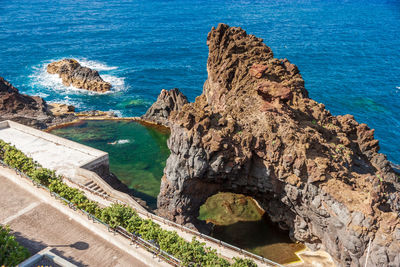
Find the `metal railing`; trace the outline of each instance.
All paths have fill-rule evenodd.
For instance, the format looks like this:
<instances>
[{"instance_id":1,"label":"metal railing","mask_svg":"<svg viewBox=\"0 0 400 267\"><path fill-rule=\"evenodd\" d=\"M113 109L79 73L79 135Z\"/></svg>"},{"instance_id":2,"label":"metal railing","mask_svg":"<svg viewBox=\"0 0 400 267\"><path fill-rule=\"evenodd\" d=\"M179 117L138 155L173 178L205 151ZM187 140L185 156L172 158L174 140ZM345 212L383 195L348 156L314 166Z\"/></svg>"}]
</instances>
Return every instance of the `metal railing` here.
<instances>
[{"instance_id":1,"label":"metal railing","mask_svg":"<svg viewBox=\"0 0 400 267\"><path fill-rule=\"evenodd\" d=\"M153 220L161 222L167 225L175 227L183 231L197 236L205 240L207 240L221 246L228 248L237 252L240 254L250 258L258 260L261 262L269 264L273 266L275 266L284 267L284 266L280 264L261 256L252 253L235 246L232 245L223 241L201 233L199 232L179 224L166 219L156 215L149 212L145 212L139 211L136 210L137 213L145 216Z\"/></svg>"},{"instance_id":2,"label":"metal railing","mask_svg":"<svg viewBox=\"0 0 400 267\"><path fill-rule=\"evenodd\" d=\"M24 173L6 164L4 161L0 160L0 164L13 170L22 177L29 178L35 186L43 188L48 191L55 197L62 200L68 204L70 208L75 210L78 209L86 215L93 221L105 225L108 229L118 233L123 236L130 239L132 244L133 239L140 246L152 252L167 262L175 266L180 265L181 261L154 245L134 234L129 232L121 227L117 227L121 230L118 231L84 210L78 208L72 203L56 193L50 191L50 189L43 185L35 181ZM204 234L156 215L149 212L145 212L135 209L134 210L139 214L151 219L176 228L218 245L233 250L246 257L257 260L263 263L269 264L272 266L284 267L284 266L266 258L252 253L223 241ZM127 204L110 196L97 193L84 185L73 181L63 176L62 178L68 180L73 183L78 185L81 189L89 191L112 202L122 204Z\"/></svg>"},{"instance_id":3,"label":"metal railing","mask_svg":"<svg viewBox=\"0 0 400 267\"><path fill-rule=\"evenodd\" d=\"M243 249L230 244L223 241L201 233L197 231L184 226L149 212L145 212L135 209L137 213L164 224L174 227L203 239L209 241L218 245L235 251L242 255L246 256L246 257L258 260L263 263L269 264L273 266L284 267L284 266L262 256L257 255ZM128 205L125 203L108 195L99 194L99 193L78 182L73 181L73 180L66 177L62 177L68 180L72 183L77 184L81 189L86 190L99 196L109 201L114 203Z\"/></svg>"},{"instance_id":4,"label":"metal railing","mask_svg":"<svg viewBox=\"0 0 400 267\"><path fill-rule=\"evenodd\" d=\"M203 239L214 243L220 246L226 247L239 253L250 258L258 260L264 263L267 263L273 266L285 267L280 264L261 256L252 253L218 239L217 239L194 230L166 219L149 212L145 212L135 209L137 213L159 222L163 223L167 225L175 227L181 230L194 235ZM63 176L63 178L77 185L83 190L86 190L107 200L114 203L128 205L123 202L108 195L101 194L82 184L73 180Z\"/></svg>"},{"instance_id":5,"label":"metal railing","mask_svg":"<svg viewBox=\"0 0 400 267\"><path fill-rule=\"evenodd\" d=\"M141 247L152 253L157 257L174 266L181 266L181 261L168 253L164 251L157 246L143 239L139 236L133 233L128 232L127 230L119 226L115 228L112 227L108 224L102 221L96 217L84 210L79 208L73 203L56 193L51 191L49 188L41 184L30 177L24 173L15 168L8 165L4 161L0 160L0 165L8 168L14 170L16 174L27 179L31 181L34 186L44 189L50 193L50 195L62 201L75 211L78 210L80 211L88 217L88 219L103 225L111 232L117 233L126 238L130 240L130 244L136 244Z\"/></svg>"}]
</instances>

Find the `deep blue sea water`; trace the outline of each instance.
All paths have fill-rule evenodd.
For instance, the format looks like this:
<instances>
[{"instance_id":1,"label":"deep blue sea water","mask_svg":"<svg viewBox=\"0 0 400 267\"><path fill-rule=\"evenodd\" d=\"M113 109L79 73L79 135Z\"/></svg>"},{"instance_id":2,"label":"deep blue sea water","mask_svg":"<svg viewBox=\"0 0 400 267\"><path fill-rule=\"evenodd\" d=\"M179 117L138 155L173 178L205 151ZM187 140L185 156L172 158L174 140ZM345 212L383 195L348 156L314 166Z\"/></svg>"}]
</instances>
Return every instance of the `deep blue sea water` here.
<instances>
[{"instance_id":1,"label":"deep blue sea water","mask_svg":"<svg viewBox=\"0 0 400 267\"><path fill-rule=\"evenodd\" d=\"M24 93L40 95L47 100L72 104L80 110L92 109L113 110L124 116L141 115L156 98L162 88L179 87L191 101L202 92L202 86L207 76L206 69L207 52L206 37L211 27L223 22L244 28L247 32L263 38L268 46L272 48L276 57L285 58L298 65L312 98L324 103L333 114L353 114L359 122L364 122L376 130L376 137L380 140L381 152L386 153L391 161L400 163L400 3L396 1L336 1L332 0L316 1L151 1L79 0L75 1L13 0L0 2L0 75L7 79ZM83 64L98 70L103 77L114 85L114 91L108 94L100 95L64 87L56 77L46 74L44 68L47 63L65 57L77 58Z\"/></svg>"}]
</instances>

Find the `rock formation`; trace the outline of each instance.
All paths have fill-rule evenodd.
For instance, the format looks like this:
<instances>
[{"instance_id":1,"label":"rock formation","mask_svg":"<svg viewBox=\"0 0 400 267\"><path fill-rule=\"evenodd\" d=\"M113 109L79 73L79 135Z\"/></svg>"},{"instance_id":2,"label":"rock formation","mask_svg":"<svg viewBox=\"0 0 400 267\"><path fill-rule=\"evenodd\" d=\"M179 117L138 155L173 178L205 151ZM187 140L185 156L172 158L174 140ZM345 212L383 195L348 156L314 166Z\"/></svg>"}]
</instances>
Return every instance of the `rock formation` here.
<instances>
[{"instance_id":1,"label":"rock formation","mask_svg":"<svg viewBox=\"0 0 400 267\"><path fill-rule=\"evenodd\" d=\"M0 120L13 120L29 126L41 129L46 128L51 125L71 121L76 118L73 115L55 116L49 111L47 103L41 98L37 96L30 96L19 93L18 89L13 86L8 82L4 78L0 77Z\"/></svg>"},{"instance_id":2,"label":"rock formation","mask_svg":"<svg viewBox=\"0 0 400 267\"><path fill-rule=\"evenodd\" d=\"M84 89L92 91L101 92L108 92L111 88L111 83L106 82L102 79L97 71L86 67L82 67L79 62L73 59L63 59L63 60L51 63L47 67L47 72L51 74L58 74L62 81L65 86L69 86L71 85L77 88Z\"/></svg>"},{"instance_id":3,"label":"rock formation","mask_svg":"<svg viewBox=\"0 0 400 267\"><path fill-rule=\"evenodd\" d=\"M54 115L72 114L75 112L75 108L74 106L60 103L50 103L52 104L48 104L48 110Z\"/></svg>"},{"instance_id":4,"label":"rock formation","mask_svg":"<svg viewBox=\"0 0 400 267\"><path fill-rule=\"evenodd\" d=\"M194 103L185 104L179 111L172 111L169 120L171 135L168 143L171 153L164 171L158 203L158 214L188 226L196 224L199 208L209 196L222 191L240 193L254 197L280 227L290 230L292 238L304 242L312 249L322 248L328 251L340 266L363 266L370 246L368 266L400 266L400 213L399 179L384 155L379 153L379 143L374 138L374 130L369 129L367 125L358 123L351 115L333 116L323 105L309 98L298 68L286 59L274 59L271 49L264 44L262 39L249 35L242 29L221 24L208 34L209 57L207 62L208 78L204 85L203 92Z\"/></svg>"},{"instance_id":5,"label":"rock formation","mask_svg":"<svg viewBox=\"0 0 400 267\"><path fill-rule=\"evenodd\" d=\"M172 111L177 111L183 107L188 101L186 97L176 88L175 88L168 91L163 89L157 99L157 100L147 111L141 118L147 121L151 121L157 124L163 125L169 127L169 121L168 119Z\"/></svg>"}]
</instances>

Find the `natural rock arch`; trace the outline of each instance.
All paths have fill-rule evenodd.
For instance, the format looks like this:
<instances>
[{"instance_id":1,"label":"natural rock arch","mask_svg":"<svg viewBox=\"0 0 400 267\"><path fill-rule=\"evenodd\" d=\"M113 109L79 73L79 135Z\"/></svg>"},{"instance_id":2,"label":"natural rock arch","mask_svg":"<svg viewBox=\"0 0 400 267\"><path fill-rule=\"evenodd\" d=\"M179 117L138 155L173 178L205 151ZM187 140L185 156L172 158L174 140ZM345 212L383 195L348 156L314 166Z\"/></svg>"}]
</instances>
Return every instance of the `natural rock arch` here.
<instances>
[{"instance_id":1,"label":"natural rock arch","mask_svg":"<svg viewBox=\"0 0 400 267\"><path fill-rule=\"evenodd\" d=\"M193 103L187 104L169 116L171 135L168 143L171 153L164 171L158 203L158 214L186 225L195 225L199 207L210 196L221 190L253 196L267 212L271 219L290 229L293 237L314 248L323 247L342 265L358 266L364 263L368 244L371 239L371 250L369 262L372 266L398 266L400 262L400 222L398 215L400 208L398 179L384 155L378 153L379 148L378 141L374 139L374 132L364 124L358 124L351 115L333 117L323 105L309 98L302 78L297 67L288 61L274 58L271 49L264 44L261 39L246 33L243 29L220 24L217 29L213 28L208 36L209 56L207 66L208 78L204 85L203 94Z\"/></svg>"}]
</instances>

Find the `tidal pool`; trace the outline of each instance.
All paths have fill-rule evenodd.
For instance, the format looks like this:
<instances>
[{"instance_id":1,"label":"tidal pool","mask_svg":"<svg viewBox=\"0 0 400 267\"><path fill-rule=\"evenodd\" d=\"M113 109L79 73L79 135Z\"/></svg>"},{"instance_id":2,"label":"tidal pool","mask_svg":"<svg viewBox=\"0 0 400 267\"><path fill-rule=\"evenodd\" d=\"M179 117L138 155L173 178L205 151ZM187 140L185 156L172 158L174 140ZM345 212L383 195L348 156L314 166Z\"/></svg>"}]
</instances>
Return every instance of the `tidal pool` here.
<instances>
[{"instance_id":1,"label":"tidal pool","mask_svg":"<svg viewBox=\"0 0 400 267\"><path fill-rule=\"evenodd\" d=\"M131 189L133 189L136 196L146 201L148 206L154 210L156 207L156 199L160 189L160 184L167 158L170 153L166 143L170 133L160 131L156 129L142 125L136 122L128 121L101 120L103 121L84 121L64 127L52 130L51 133L104 151L109 153L110 170L124 183Z\"/></svg>"},{"instance_id":2,"label":"tidal pool","mask_svg":"<svg viewBox=\"0 0 400 267\"><path fill-rule=\"evenodd\" d=\"M299 251L305 248L304 244L292 242L289 237L288 232L282 231L268 220L265 213L251 197L238 194L228 193L219 193L208 198L206 202L201 206L198 218L214 224L214 227L212 235L216 238L244 249L251 252L265 257L276 262L283 264L299 260L295 252Z\"/></svg>"},{"instance_id":3,"label":"tidal pool","mask_svg":"<svg viewBox=\"0 0 400 267\"><path fill-rule=\"evenodd\" d=\"M92 121L88 120L52 130L51 133L101 150L109 153L110 169L120 180L133 190L136 196L146 201L148 206L152 209L156 209L156 198L159 193L161 180L166 162L170 152L167 146L168 133L131 121L118 121L110 120ZM252 198L242 195L230 193L219 193L210 197L200 209L199 219L211 222L215 225L212 233L214 237L280 263L286 263L298 260L295 252L305 248L302 244L293 243L289 238L287 232L281 231L274 225L267 220L263 210L259 208Z\"/></svg>"}]
</instances>

